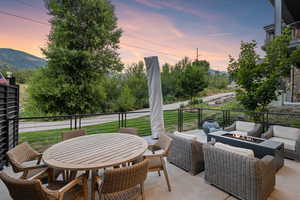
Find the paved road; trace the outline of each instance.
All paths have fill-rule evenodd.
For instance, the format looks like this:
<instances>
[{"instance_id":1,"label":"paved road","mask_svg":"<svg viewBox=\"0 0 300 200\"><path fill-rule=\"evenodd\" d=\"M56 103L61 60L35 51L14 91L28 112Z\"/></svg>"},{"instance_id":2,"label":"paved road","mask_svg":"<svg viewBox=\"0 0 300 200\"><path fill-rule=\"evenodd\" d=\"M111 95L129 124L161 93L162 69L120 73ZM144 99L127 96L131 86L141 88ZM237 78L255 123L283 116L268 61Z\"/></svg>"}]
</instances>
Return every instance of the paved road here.
<instances>
[{"instance_id":1,"label":"paved road","mask_svg":"<svg viewBox=\"0 0 300 200\"><path fill-rule=\"evenodd\" d=\"M34 122L30 121L30 122L21 121L19 124L19 131L20 133L25 132L30 132L48 130L52 130L64 128L69 128L70 126L70 120L63 120L63 121L41 122L38 121ZM113 114L109 115L106 115L86 118L81 121L82 126L94 125L111 122L119 120L118 119L118 114ZM229 93L222 93L206 97L203 97L203 102L209 102L214 101L221 98L234 96L234 95L233 91ZM145 116L149 115L149 108L145 109L137 110L134 112L142 112L140 113L132 113L127 115L127 119L131 119ZM163 106L163 110L174 110L179 108L182 104L186 105L189 101L185 101L183 102L179 102L171 104L168 104ZM73 122L74 124L74 119Z\"/></svg>"}]
</instances>

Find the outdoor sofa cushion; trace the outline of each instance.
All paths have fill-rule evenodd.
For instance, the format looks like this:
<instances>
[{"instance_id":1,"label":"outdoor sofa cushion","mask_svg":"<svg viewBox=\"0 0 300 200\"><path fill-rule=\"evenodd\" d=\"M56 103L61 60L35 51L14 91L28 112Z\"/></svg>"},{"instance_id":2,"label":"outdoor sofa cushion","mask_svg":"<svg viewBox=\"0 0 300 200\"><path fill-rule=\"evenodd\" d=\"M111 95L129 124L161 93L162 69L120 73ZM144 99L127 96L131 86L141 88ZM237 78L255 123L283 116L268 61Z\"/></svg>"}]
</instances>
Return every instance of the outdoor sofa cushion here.
<instances>
[{"instance_id":1,"label":"outdoor sofa cushion","mask_svg":"<svg viewBox=\"0 0 300 200\"><path fill-rule=\"evenodd\" d=\"M256 124L251 122L240 121L236 121L236 129L237 131L246 132L252 131L255 127Z\"/></svg>"},{"instance_id":2,"label":"outdoor sofa cushion","mask_svg":"<svg viewBox=\"0 0 300 200\"><path fill-rule=\"evenodd\" d=\"M275 125L273 127L273 135L274 137L278 137L287 139L296 141L300 135L300 129L289 127L287 127Z\"/></svg>"},{"instance_id":3,"label":"outdoor sofa cushion","mask_svg":"<svg viewBox=\"0 0 300 200\"><path fill-rule=\"evenodd\" d=\"M177 131L175 131L174 134L179 137L186 138L184 139L192 140L196 141L197 139L197 137L196 136L187 134L181 133Z\"/></svg>"},{"instance_id":4,"label":"outdoor sofa cushion","mask_svg":"<svg viewBox=\"0 0 300 200\"><path fill-rule=\"evenodd\" d=\"M278 137L271 137L270 140L283 143L284 144L284 148L292 151L295 151L296 147L296 140L292 140Z\"/></svg>"},{"instance_id":5,"label":"outdoor sofa cushion","mask_svg":"<svg viewBox=\"0 0 300 200\"><path fill-rule=\"evenodd\" d=\"M233 146L217 142L214 146L219 149L221 149L229 152L234 153L245 156L249 157L254 158L254 154L253 150L242 148L237 147L233 147Z\"/></svg>"}]
</instances>

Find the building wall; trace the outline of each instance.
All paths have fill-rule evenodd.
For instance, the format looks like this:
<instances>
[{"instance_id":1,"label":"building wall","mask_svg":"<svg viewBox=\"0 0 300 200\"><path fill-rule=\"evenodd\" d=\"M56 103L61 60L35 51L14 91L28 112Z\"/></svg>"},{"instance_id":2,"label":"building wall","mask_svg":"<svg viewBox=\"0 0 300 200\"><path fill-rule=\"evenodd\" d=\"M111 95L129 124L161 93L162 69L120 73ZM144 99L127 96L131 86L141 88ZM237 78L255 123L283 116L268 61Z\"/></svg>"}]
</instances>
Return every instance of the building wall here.
<instances>
[{"instance_id":1,"label":"building wall","mask_svg":"<svg viewBox=\"0 0 300 200\"><path fill-rule=\"evenodd\" d=\"M294 102L300 102L300 68L295 68L294 71L294 96L293 98Z\"/></svg>"}]
</instances>

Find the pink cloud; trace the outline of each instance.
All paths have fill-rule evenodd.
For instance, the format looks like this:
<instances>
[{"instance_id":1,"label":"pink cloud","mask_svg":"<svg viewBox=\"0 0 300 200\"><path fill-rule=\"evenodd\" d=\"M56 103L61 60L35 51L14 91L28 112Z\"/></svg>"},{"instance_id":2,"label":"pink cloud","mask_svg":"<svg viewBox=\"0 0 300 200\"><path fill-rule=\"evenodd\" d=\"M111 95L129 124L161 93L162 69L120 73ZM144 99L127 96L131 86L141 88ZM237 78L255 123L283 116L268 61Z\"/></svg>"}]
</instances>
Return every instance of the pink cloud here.
<instances>
[{"instance_id":1,"label":"pink cloud","mask_svg":"<svg viewBox=\"0 0 300 200\"><path fill-rule=\"evenodd\" d=\"M121 42L119 51L123 62L127 64L137 62L147 56L151 56L155 55L159 56L161 65L166 62L173 64L186 56L191 58L195 58L196 48L199 48L200 54L200 58L208 60L212 66L220 66L223 71L228 63L228 55L231 54L235 56L238 55L240 40L230 36L230 33L223 33L212 23L205 28L207 34L201 34L193 32L187 32L176 25L171 18L164 15L149 11L143 11L137 7L131 6L118 2L116 6L116 12L119 19L118 24L124 31ZM45 26L5 16L1 16L0 27L7 27L0 33L0 47L5 47L23 50L38 56L42 56L40 48L46 45L47 41L47 34L49 33L50 27ZM20 15L26 16L45 21L48 19L46 13L31 13L23 11ZM178 10L180 9L172 4L172 2L168 1L158 6L165 7L169 4ZM142 2L150 0L134 0ZM200 24L195 24L196 28ZM150 1L156 3L159 1Z\"/></svg>"},{"instance_id":2,"label":"pink cloud","mask_svg":"<svg viewBox=\"0 0 300 200\"><path fill-rule=\"evenodd\" d=\"M157 2L150 1L146 0L134 0L137 2L145 5L149 7L156 8L161 8L162 6Z\"/></svg>"},{"instance_id":3,"label":"pink cloud","mask_svg":"<svg viewBox=\"0 0 300 200\"><path fill-rule=\"evenodd\" d=\"M0 38L0 48L11 48L27 52L40 57L43 57L42 53L40 49L41 47L45 47L47 42L47 36L50 30L50 25L48 26L40 24L34 23L21 19L4 15L0 15L1 20L0 21L0 27L6 27L1 29ZM21 10L18 14L22 16L26 16L47 23L47 19L45 16L41 16L41 13L33 13L29 11L25 10ZM16 11L10 10L7 12L16 13Z\"/></svg>"},{"instance_id":4,"label":"pink cloud","mask_svg":"<svg viewBox=\"0 0 300 200\"><path fill-rule=\"evenodd\" d=\"M225 70L228 62L228 55L230 54L237 55L239 48L239 40L232 37L231 38L229 33L221 33L218 28L211 25L210 32L214 32L215 34L200 35L196 33L188 33L182 30L173 23L171 19L164 15L155 13L148 11L142 11L137 8L118 3L117 10L119 20L119 24L122 28L124 32L121 39L120 52L122 56L122 61L127 64L141 60L145 57L148 56L158 55L161 63L162 64L166 62L173 64L177 62L184 57L187 56L194 59L196 55L196 48L198 47L200 51L200 58L208 60L212 66L220 66L219 70Z\"/></svg>"},{"instance_id":5,"label":"pink cloud","mask_svg":"<svg viewBox=\"0 0 300 200\"><path fill-rule=\"evenodd\" d=\"M186 4L184 4L175 0L166 0L162 1L150 0L134 0L137 2L146 6L154 8L167 8L182 12L190 14L207 20L213 20L218 18L220 17L215 14L212 14L204 11L202 10L195 9L191 7Z\"/></svg>"}]
</instances>

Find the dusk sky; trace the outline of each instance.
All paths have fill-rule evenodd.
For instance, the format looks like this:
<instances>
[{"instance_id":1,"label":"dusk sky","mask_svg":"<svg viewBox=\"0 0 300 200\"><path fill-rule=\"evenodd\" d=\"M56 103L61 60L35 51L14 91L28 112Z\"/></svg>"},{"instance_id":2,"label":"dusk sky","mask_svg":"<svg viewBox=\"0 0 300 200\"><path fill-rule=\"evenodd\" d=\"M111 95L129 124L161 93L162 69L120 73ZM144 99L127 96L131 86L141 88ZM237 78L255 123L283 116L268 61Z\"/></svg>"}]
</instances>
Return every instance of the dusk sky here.
<instances>
[{"instance_id":1,"label":"dusk sky","mask_svg":"<svg viewBox=\"0 0 300 200\"><path fill-rule=\"evenodd\" d=\"M127 64L141 60L146 56L158 55L161 63L168 62L173 64L185 56L195 59L196 53L196 48L199 48L200 58L208 60L211 64L212 68L219 70L225 70L228 63L228 55L238 55L241 40L246 41L257 40L261 47L265 37L263 26L273 23L273 9L268 0L111 0L116 7L116 13L119 19L118 23L124 32L121 39L120 52L123 62ZM35 23L11 16L8 16L0 13L0 48L11 48L24 51L43 58L40 48L45 46L50 28L48 21L50 17L48 16L42 0L0 0L0 12L4 12L36 20L45 24Z\"/></svg>"}]
</instances>

